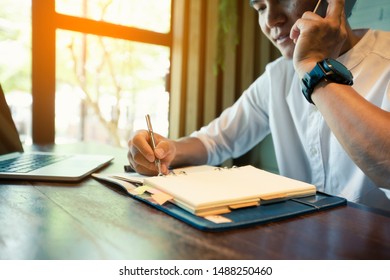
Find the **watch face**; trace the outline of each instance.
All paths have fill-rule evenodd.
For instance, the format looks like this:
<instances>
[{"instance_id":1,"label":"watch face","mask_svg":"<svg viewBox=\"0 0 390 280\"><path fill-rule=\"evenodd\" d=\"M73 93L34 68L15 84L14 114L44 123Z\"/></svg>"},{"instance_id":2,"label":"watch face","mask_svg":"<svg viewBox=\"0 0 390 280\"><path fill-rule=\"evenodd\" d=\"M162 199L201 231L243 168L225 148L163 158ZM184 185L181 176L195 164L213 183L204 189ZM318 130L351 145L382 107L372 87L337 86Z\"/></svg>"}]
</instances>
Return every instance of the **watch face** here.
<instances>
[{"instance_id":1,"label":"watch face","mask_svg":"<svg viewBox=\"0 0 390 280\"><path fill-rule=\"evenodd\" d=\"M332 71L336 74L342 77L346 80L352 80L353 78L353 77L350 71L342 64L336 60L332 59L326 59L324 64L328 67L330 68L325 70L329 71L328 70Z\"/></svg>"},{"instance_id":2,"label":"watch face","mask_svg":"<svg viewBox=\"0 0 390 280\"><path fill-rule=\"evenodd\" d=\"M322 79L328 82L335 82L340 84L349 85L353 85L353 78L352 74L344 65L337 61L333 59L329 58L319 62L316 65L310 73L306 73L302 79L301 84L302 92L305 97L310 103L314 104L311 98L311 95L314 89Z\"/></svg>"}]
</instances>

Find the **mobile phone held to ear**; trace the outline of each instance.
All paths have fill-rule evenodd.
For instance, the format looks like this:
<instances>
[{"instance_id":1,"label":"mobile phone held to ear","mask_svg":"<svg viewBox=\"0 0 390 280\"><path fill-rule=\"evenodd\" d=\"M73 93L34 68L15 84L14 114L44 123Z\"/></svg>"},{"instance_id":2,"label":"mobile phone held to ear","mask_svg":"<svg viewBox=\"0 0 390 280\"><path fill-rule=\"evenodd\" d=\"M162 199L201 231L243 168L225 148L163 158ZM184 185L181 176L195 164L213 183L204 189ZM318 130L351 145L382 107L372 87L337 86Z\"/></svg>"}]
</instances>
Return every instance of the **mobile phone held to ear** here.
<instances>
[{"instance_id":1,"label":"mobile phone held to ear","mask_svg":"<svg viewBox=\"0 0 390 280\"><path fill-rule=\"evenodd\" d=\"M347 18L349 18L351 16L352 12L352 10L356 2L356 0L346 0L345 3L345 13Z\"/></svg>"},{"instance_id":2,"label":"mobile phone held to ear","mask_svg":"<svg viewBox=\"0 0 390 280\"><path fill-rule=\"evenodd\" d=\"M318 0L318 1L313 11L313 13L315 13L321 16L321 17L325 17L328 5L328 2L325 0Z\"/></svg>"},{"instance_id":3,"label":"mobile phone held to ear","mask_svg":"<svg viewBox=\"0 0 390 280\"><path fill-rule=\"evenodd\" d=\"M325 17L328 5L328 2L325 0L319 0L317 3L315 8L313 12L323 17ZM347 19L352 14L352 10L356 2L356 0L345 0L345 12Z\"/></svg>"}]
</instances>

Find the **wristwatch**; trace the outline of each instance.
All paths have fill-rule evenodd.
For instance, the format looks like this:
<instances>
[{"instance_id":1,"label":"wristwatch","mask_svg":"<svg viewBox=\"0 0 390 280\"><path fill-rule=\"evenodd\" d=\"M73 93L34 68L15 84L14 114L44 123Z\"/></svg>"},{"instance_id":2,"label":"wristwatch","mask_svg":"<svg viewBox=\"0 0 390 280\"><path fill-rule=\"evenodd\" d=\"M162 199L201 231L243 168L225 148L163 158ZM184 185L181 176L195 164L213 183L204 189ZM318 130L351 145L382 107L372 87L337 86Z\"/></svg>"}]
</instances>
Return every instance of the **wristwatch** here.
<instances>
[{"instance_id":1,"label":"wristwatch","mask_svg":"<svg viewBox=\"0 0 390 280\"><path fill-rule=\"evenodd\" d=\"M333 82L346 85L353 85L353 77L351 72L342 64L336 60L329 58L322 61L318 62L311 72L304 75L301 85L303 94L309 103L314 104L311 98L311 95L315 87L323 80L329 82Z\"/></svg>"}]
</instances>

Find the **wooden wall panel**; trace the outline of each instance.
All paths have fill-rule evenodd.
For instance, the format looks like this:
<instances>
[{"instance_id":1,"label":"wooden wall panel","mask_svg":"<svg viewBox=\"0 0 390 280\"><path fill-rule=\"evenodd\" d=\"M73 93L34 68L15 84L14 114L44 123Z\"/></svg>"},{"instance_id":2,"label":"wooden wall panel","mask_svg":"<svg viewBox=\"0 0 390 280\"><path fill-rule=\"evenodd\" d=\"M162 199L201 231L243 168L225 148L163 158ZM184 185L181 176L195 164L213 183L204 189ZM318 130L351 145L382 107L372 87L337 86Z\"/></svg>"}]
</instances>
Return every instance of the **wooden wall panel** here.
<instances>
[{"instance_id":1,"label":"wooden wall panel","mask_svg":"<svg viewBox=\"0 0 390 280\"><path fill-rule=\"evenodd\" d=\"M185 93L187 86L186 84L187 80L187 70L188 42L188 3L189 1L180 1L174 1L172 13L173 18L172 33L171 64L170 83L170 101L169 124L170 122L169 133L171 138L177 138L184 135L185 123L182 121L185 115Z\"/></svg>"},{"instance_id":2,"label":"wooden wall panel","mask_svg":"<svg viewBox=\"0 0 390 280\"><path fill-rule=\"evenodd\" d=\"M170 128L170 138L175 139L189 134L193 131L208 123L220 114L222 110L233 104L242 93L263 71L266 64L279 55L276 50L261 33L257 20L257 14L246 1L236 0L227 1L235 1L237 25L230 29L223 42L224 62L223 67L216 72L217 62L217 57L220 51L218 44L219 33L219 5L223 0L175 0L174 5L174 16L171 79Z\"/></svg>"},{"instance_id":3,"label":"wooden wall panel","mask_svg":"<svg viewBox=\"0 0 390 280\"><path fill-rule=\"evenodd\" d=\"M203 96L204 72L204 52L205 44L204 46L205 38L204 29L205 17L204 10L205 0L192 0L189 4L191 13L189 15L188 60L186 105L185 120L185 134L188 134L195 130L199 127L203 104L201 102Z\"/></svg>"},{"instance_id":4,"label":"wooden wall panel","mask_svg":"<svg viewBox=\"0 0 390 280\"><path fill-rule=\"evenodd\" d=\"M207 24L206 33L206 41L205 58L204 81L204 85L203 89L204 95L203 101L204 101L203 119L203 123L206 124L213 120L217 114L217 105L218 95L220 95L220 87L218 87L218 74L216 61L217 59L218 48L217 44L218 34L218 6L219 2L214 0L215 1L207 1L207 16L206 20Z\"/></svg>"}]
</instances>

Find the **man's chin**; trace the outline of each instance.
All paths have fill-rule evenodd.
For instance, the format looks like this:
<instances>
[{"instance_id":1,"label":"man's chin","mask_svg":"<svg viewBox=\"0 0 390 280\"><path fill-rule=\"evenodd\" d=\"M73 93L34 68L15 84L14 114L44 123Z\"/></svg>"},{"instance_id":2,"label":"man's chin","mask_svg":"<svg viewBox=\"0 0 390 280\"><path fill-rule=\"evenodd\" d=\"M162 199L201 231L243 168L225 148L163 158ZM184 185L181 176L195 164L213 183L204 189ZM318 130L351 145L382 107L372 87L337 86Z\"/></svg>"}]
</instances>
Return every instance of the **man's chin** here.
<instances>
[{"instance_id":1,"label":"man's chin","mask_svg":"<svg viewBox=\"0 0 390 280\"><path fill-rule=\"evenodd\" d=\"M292 59L293 57L295 46L295 44L287 46L281 46L274 43L274 45L279 51L284 58L288 59Z\"/></svg>"},{"instance_id":2,"label":"man's chin","mask_svg":"<svg viewBox=\"0 0 390 280\"><path fill-rule=\"evenodd\" d=\"M284 50L279 49L279 50L284 58L289 59L293 59L294 52L294 48L290 48L292 49L282 49Z\"/></svg>"}]
</instances>

